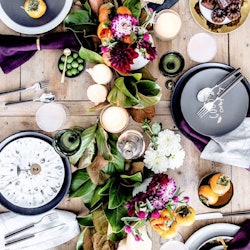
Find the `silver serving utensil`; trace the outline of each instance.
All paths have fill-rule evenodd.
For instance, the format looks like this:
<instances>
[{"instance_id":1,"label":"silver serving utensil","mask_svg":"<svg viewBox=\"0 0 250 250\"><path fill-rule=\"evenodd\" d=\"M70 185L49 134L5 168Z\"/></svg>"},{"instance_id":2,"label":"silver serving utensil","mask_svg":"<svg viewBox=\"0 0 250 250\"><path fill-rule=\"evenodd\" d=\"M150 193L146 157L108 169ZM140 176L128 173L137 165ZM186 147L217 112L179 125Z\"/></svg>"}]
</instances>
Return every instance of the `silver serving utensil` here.
<instances>
[{"instance_id":1,"label":"silver serving utensil","mask_svg":"<svg viewBox=\"0 0 250 250\"><path fill-rule=\"evenodd\" d=\"M34 99L22 100L18 101L10 102L5 103L5 106L9 106L15 104L23 103L28 102L38 102L49 103L54 101L55 99L55 94L51 92L47 93L43 93L39 98Z\"/></svg>"},{"instance_id":2,"label":"silver serving utensil","mask_svg":"<svg viewBox=\"0 0 250 250\"><path fill-rule=\"evenodd\" d=\"M213 90L221 86L233 77L238 73L239 73L241 69L239 68L234 70L228 74L221 80L215 84L212 88L208 87L206 87L200 90L197 95L197 99L202 102L206 102L209 98L210 96L213 92Z\"/></svg>"},{"instance_id":3,"label":"silver serving utensil","mask_svg":"<svg viewBox=\"0 0 250 250\"><path fill-rule=\"evenodd\" d=\"M46 224L51 222L57 219L58 218L58 214L56 213L50 213L45 215L38 221L37 222L28 224L22 227L12 231L6 234L4 237L6 239L22 232L26 230L36 226L37 225L42 222L42 223Z\"/></svg>"},{"instance_id":4,"label":"silver serving utensil","mask_svg":"<svg viewBox=\"0 0 250 250\"><path fill-rule=\"evenodd\" d=\"M29 87L23 88L21 88L10 90L4 92L0 92L0 96L3 95L9 94L17 92L21 92L29 90L37 90L35 91L40 90L46 88L48 86L48 82L46 81L41 81L39 82L38 82Z\"/></svg>"},{"instance_id":5,"label":"silver serving utensil","mask_svg":"<svg viewBox=\"0 0 250 250\"><path fill-rule=\"evenodd\" d=\"M250 214L250 210L245 210L247 211L230 212L226 213L217 212L213 212L198 214L196 214L195 219L196 220L202 220L213 219L217 219L226 217L237 216Z\"/></svg>"},{"instance_id":6,"label":"silver serving utensil","mask_svg":"<svg viewBox=\"0 0 250 250\"><path fill-rule=\"evenodd\" d=\"M211 111L215 103L218 101L233 88L245 77L241 75L240 75L228 86L219 94L217 96L215 99L206 103L198 110L197 114L199 118L203 118L205 115Z\"/></svg>"},{"instance_id":7,"label":"silver serving utensil","mask_svg":"<svg viewBox=\"0 0 250 250\"><path fill-rule=\"evenodd\" d=\"M37 232L28 234L20 237L18 238L16 238L6 241L5 244L6 247L19 242L25 240L35 237L41 236L44 233L51 233L56 230L61 230L64 226L65 228L65 223L62 223L64 224L57 225L50 228L47 228Z\"/></svg>"}]
</instances>

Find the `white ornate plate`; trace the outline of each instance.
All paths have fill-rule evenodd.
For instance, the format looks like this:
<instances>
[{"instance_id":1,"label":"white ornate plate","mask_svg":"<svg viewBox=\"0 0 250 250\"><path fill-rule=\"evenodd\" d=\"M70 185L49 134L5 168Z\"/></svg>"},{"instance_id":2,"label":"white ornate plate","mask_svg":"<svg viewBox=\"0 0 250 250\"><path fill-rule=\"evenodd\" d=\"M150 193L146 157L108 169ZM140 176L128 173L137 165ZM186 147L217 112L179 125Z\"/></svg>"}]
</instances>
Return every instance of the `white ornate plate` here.
<instances>
[{"instance_id":1,"label":"white ornate plate","mask_svg":"<svg viewBox=\"0 0 250 250\"><path fill-rule=\"evenodd\" d=\"M47 32L53 29L61 23L64 19L70 10L73 2L73 0L45 0L47 7L46 13L40 18L36 19L29 17L21 7L23 6L25 1L15 0L0 0L0 18L3 22L7 26L17 32L25 34L39 34Z\"/></svg>"},{"instance_id":2,"label":"white ornate plate","mask_svg":"<svg viewBox=\"0 0 250 250\"><path fill-rule=\"evenodd\" d=\"M240 228L239 226L233 224L225 223L214 223L216 224L211 224L207 226L203 227L190 236L188 240L185 243L189 250L196 250L205 242L215 237L223 235L224 236L234 236Z\"/></svg>"},{"instance_id":3,"label":"white ornate plate","mask_svg":"<svg viewBox=\"0 0 250 250\"><path fill-rule=\"evenodd\" d=\"M68 191L71 178L70 165L67 160L59 155L55 150L51 144L51 139L44 135L34 132L23 132L12 136L0 143L0 203L13 212L24 214L35 214L42 213L56 206Z\"/></svg>"}]
</instances>

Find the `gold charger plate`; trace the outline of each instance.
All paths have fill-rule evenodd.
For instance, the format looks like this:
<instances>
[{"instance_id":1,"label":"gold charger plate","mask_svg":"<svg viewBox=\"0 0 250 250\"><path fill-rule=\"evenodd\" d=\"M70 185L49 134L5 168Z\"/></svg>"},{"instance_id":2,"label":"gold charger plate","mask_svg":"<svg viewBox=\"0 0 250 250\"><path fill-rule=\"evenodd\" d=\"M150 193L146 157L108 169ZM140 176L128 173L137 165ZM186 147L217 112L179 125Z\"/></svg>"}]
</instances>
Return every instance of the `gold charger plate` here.
<instances>
[{"instance_id":1,"label":"gold charger plate","mask_svg":"<svg viewBox=\"0 0 250 250\"><path fill-rule=\"evenodd\" d=\"M215 24L208 21L202 14L199 7L199 0L189 0L189 5L191 13L195 21L204 29L210 32L217 33L228 33L233 31L239 28L246 20L250 11L250 0L243 0L243 4L241 7L241 17L239 20L225 24Z\"/></svg>"}]
</instances>

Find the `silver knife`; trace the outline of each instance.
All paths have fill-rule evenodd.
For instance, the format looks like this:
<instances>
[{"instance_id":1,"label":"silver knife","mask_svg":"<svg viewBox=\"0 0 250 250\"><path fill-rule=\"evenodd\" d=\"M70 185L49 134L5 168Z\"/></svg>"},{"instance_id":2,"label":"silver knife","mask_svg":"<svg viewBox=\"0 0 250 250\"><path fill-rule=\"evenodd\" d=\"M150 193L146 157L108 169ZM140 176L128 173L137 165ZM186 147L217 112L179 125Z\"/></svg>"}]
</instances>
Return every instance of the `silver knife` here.
<instances>
[{"instance_id":1,"label":"silver knife","mask_svg":"<svg viewBox=\"0 0 250 250\"><path fill-rule=\"evenodd\" d=\"M16 238L9 240L5 242L5 246L9 246L15 243L17 243L21 241L35 237L40 235L46 232L47 234L48 232L51 233L53 231L62 229L65 225L65 223L62 224L58 225L57 225L53 227L44 229L40 231L33 233L29 234Z\"/></svg>"},{"instance_id":2,"label":"silver knife","mask_svg":"<svg viewBox=\"0 0 250 250\"><path fill-rule=\"evenodd\" d=\"M217 212L213 212L198 214L196 214L195 219L196 220L202 220L213 219L217 219L221 218L234 216L245 215L250 214L250 210L245 210L247 211L230 212L226 213Z\"/></svg>"}]
</instances>

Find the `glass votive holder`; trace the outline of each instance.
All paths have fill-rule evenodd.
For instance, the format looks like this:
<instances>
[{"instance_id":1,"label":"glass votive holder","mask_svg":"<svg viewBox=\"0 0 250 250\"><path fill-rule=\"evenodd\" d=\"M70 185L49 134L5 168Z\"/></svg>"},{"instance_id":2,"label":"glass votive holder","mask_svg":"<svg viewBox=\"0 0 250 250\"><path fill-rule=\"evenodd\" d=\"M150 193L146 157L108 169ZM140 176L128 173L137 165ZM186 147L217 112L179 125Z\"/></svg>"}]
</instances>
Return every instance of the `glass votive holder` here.
<instances>
[{"instance_id":1,"label":"glass votive holder","mask_svg":"<svg viewBox=\"0 0 250 250\"><path fill-rule=\"evenodd\" d=\"M215 39L210 35L206 33L202 32L196 34L191 37L188 43L187 48L187 53L191 60L192 60L199 63L204 63L212 60L215 56L217 52L217 45Z\"/></svg>"},{"instance_id":2,"label":"glass votive holder","mask_svg":"<svg viewBox=\"0 0 250 250\"><path fill-rule=\"evenodd\" d=\"M131 159L136 159L140 157L144 153L145 149L145 142L143 136L139 131L130 129L132 130L127 130L120 135L117 142L117 148L120 153L124 158L128 160Z\"/></svg>"},{"instance_id":3,"label":"glass votive holder","mask_svg":"<svg viewBox=\"0 0 250 250\"><path fill-rule=\"evenodd\" d=\"M125 108L121 107L113 106L107 106L107 107L103 109L100 115L100 122L103 128L107 131L111 133L119 133L124 130L127 126L129 122L129 116L128 112Z\"/></svg>"},{"instance_id":4,"label":"glass votive holder","mask_svg":"<svg viewBox=\"0 0 250 250\"><path fill-rule=\"evenodd\" d=\"M185 62L183 57L179 52L173 51L169 51L161 56L159 64L159 69L164 76L170 77L174 77L181 73L185 65Z\"/></svg>"},{"instance_id":5,"label":"glass votive holder","mask_svg":"<svg viewBox=\"0 0 250 250\"><path fill-rule=\"evenodd\" d=\"M53 132L62 128L65 123L67 122L69 114L69 110L68 109L65 105L61 104L53 103L48 103L44 104L37 110L36 115L36 122L39 128L44 131L49 132Z\"/></svg>"},{"instance_id":6,"label":"glass votive holder","mask_svg":"<svg viewBox=\"0 0 250 250\"><path fill-rule=\"evenodd\" d=\"M153 27L154 33L156 37L163 41L168 41L173 39L177 36L180 31L182 24L181 18L179 14L178 13L174 11L169 9L167 9L160 11L156 16L156 21Z\"/></svg>"}]
</instances>

